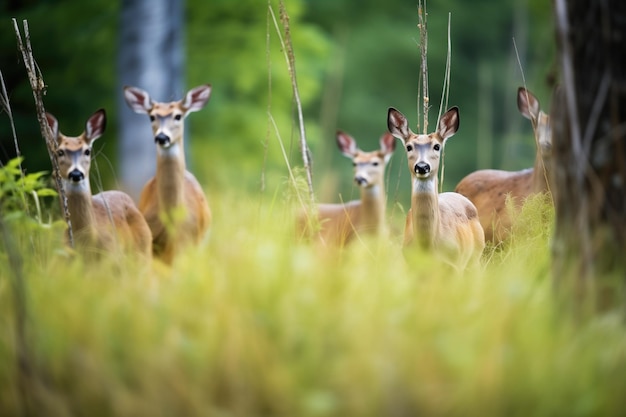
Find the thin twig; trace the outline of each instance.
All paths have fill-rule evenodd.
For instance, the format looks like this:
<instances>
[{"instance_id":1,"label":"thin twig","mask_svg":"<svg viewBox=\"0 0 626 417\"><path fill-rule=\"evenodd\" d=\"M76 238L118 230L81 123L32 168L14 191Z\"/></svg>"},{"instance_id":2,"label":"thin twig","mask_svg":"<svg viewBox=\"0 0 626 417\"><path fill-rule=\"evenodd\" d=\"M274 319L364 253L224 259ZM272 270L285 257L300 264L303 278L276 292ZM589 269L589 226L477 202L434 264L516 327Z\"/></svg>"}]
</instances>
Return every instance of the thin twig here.
<instances>
[{"instance_id":1,"label":"thin twig","mask_svg":"<svg viewBox=\"0 0 626 417\"><path fill-rule=\"evenodd\" d=\"M37 116L40 127L41 134L46 143L48 152L53 168L53 175L59 195L62 211L66 222L68 226L68 235L69 245L73 248L74 242L72 229L67 201L67 197L63 186L55 150L56 148L55 139L46 119L46 113L43 101L43 97L46 87L41 74L37 66L33 57L27 20L23 20L24 29L25 45L22 40L22 36L15 18L12 19L17 39L19 49L21 52L35 101Z\"/></svg>"},{"instance_id":2,"label":"thin twig","mask_svg":"<svg viewBox=\"0 0 626 417\"><path fill-rule=\"evenodd\" d=\"M12 131L12 137L13 137L16 154L17 158L21 156L21 152L19 146L17 138L12 111L8 94L2 73L0 70L0 88L1 86L0 102L2 109L7 113L10 123Z\"/></svg>"},{"instance_id":3,"label":"thin twig","mask_svg":"<svg viewBox=\"0 0 626 417\"><path fill-rule=\"evenodd\" d=\"M268 10L266 20L266 61L268 72L268 77L267 81L268 85L267 114L271 114L272 94L272 72L270 48L271 40L270 32L271 0L268 0L267 6ZM265 139L263 145L264 149L260 183L260 187L261 195L265 190L266 186L265 181L269 143L271 132L271 122L268 120Z\"/></svg>"},{"instance_id":4,"label":"thin twig","mask_svg":"<svg viewBox=\"0 0 626 417\"><path fill-rule=\"evenodd\" d=\"M527 88L525 76L522 64L521 65L521 60L517 46L515 39L514 37L513 39L512 39L518 65L521 74L522 80L522 84L527 91ZM527 99L528 101L528 96Z\"/></svg>"},{"instance_id":5,"label":"thin twig","mask_svg":"<svg viewBox=\"0 0 626 417\"><path fill-rule=\"evenodd\" d=\"M440 101L440 106L437 120L439 120L443 112L443 110L448 108L449 91L450 83L451 61L451 15L449 12L448 19L447 46L447 55L443 89L442 90L442 98ZM441 165L441 179L439 183L439 192L443 192L445 173L445 145L442 150Z\"/></svg>"},{"instance_id":6,"label":"thin twig","mask_svg":"<svg viewBox=\"0 0 626 417\"><path fill-rule=\"evenodd\" d=\"M447 46L446 67L445 66L444 83L442 89L442 99L440 102L440 106L437 121L440 118L444 110L448 109L449 91L450 84L451 62L451 13L448 14Z\"/></svg>"},{"instance_id":7,"label":"thin twig","mask_svg":"<svg viewBox=\"0 0 626 417\"><path fill-rule=\"evenodd\" d=\"M19 144L17 138L13 116L9 98L3 76L0 70L0 88L1 86L0 103L1 107L7 114L11 128L16 153L16 157L19 158L19 167L20 175L23 185L25 180L24 171L22 167L21 152L19 148ZM25 194L21 192L20 199L22 204L22 208L30 217L30 212L28 204L27 205Z\"/></svg>"},{"instance_id":8,"label":"thin twig","mask_svg":"<svg viewBox=\"0 0 626 417\"><path fill-rule=\"evenodd\" d=\"M428 112L430 107L429 102L428 72L427 57L427 46L428 42L427 23L426 0L420 0L418 6L418 16L419 22L418 26L420 34L421 67L421 73L420 75L421 81L420 85L423 92L422 103L423 123L422 134L428 134Z\"/></svg>"},{"instance_id":9,"label":"thin twig","mask_svg":"<svg viewBox=\"0 0 626 417\"><path fill-rule=\"evenodd\" d=\"M270 123L273 127L279 143L283 157L287 166L290 178L295 189L297 189L297 181L294 175L290 165L288 156L284 146L280 132L276 123L272 115L268 111L268 119ZM301 206L304 207L306 206L300 194L301 193L296 193L296 194Z\"/></svg>"},{"instance_id":10,"label":"thin twig","mask_svg":"<svg viewBox=\"0 0 626 417\"><path fill-rule=\"evenodd\" d=\"M291 80L293 93L298 115L300 139L300 146L304 167L306 172L310 201L314 204L314 197L312 175L310 155L307 143L305 130L303 113L296 76L295 63L295 58L291 41L289 22L289 17L287 13L282 0L280 0L279 7L281 20L285 33L285 38L283 39L274 13L272 8L269 9L280 40L281 45L284 52Z\"/></svg>"}]
</instances>

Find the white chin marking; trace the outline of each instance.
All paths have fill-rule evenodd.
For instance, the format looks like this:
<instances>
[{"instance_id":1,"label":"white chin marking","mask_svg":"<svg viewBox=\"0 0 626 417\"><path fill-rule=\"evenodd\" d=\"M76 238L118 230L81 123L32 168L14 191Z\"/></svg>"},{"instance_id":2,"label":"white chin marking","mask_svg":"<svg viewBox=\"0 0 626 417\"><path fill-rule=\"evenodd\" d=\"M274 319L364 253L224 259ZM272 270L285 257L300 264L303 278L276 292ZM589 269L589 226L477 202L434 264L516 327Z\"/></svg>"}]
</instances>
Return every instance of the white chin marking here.
<instances>
[{"instance_id":1,"label":"white chin marking","mask_svg":"<svg viewBox=\"0 0 626 417\"><path fill-rule=\"evenodd\" d=\"M171 142L167 145L163 146L161 145L157 146L157 151L160 156L167 157L175 157L179 155L180 151L180 147L178 143L173 143Z\"/></svg>"},{"instance_id":2,"label":"white chin marking","mask_svg":"<svg viewBox=\"0 0 626 417\"><path fill-rule=\"evenodd\" d=\"M80 193L84 192L88 190L88 184L86 180L82 180L78 182L72 181L73 180L64 179L64 187L66 192L69 193Z\"/></svg>"},{"instance_id":3,"label":"white chin marking","mask_svg":"<svg viewBox=\"0 0 626 417\"><path fill-rule=\"evenodd\" d=\"M365 188L370 195L374 196L378 196L380 193L380 187L377 185L372 185L370 186Z\"/></svg>"},{"instance_id":4,"label":"white chin marking","mask_svg":"<svg viewBox=\"0 0 626 417\"><path fill-rule=\"evenodd\" d=\"M431 193L437 190L435 190L434 181L428 178L415 178L413 181L413 191L416 193Z\"/></svg>"}]
</instances>

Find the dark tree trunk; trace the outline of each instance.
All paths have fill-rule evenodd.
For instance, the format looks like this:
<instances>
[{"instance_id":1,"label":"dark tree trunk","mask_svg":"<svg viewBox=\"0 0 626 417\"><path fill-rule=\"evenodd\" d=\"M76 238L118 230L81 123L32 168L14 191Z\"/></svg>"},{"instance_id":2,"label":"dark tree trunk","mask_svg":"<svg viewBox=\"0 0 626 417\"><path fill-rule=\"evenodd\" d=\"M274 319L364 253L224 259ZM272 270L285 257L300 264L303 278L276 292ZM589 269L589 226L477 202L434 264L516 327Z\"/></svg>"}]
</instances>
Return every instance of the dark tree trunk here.
<instances>
[{"instance_id":1,"label":"dark tree trunk","mask_svg":"<svg viewBox=\"0 0 626 417\"><path fill-rule=\"evenodd\" d=\"M575 291L577 295L600 302L600 308L610 305L615 299L626 275L626 72L623 61L626 57L626 2L622 0L554 0L559 64L561 72L561 85L554 99L552 112L554 157L555 165L552 190L556 209L556 225L553 250L554 258L554 275L558 289Z\"/></svg>"},{"instance_id":2,"label":"dark tree trunk","mask_svg":"<svg viewBox=\"0 0 626 417\"><path fill-rule=\"evenodd\" d=\"M159 101L169 101L182 98L183 92L183 71L184 57L182 35L184 1L174 0L122 0L118 64L117 104L119 113L119 173L123 188L136 200L145 182L154 175L156 164L156 152L149 121L146 116L135 114L127 105L123 96L123 85L130 85L139 87L149 92L153 99Z\"/></svg>"}]
</instances>

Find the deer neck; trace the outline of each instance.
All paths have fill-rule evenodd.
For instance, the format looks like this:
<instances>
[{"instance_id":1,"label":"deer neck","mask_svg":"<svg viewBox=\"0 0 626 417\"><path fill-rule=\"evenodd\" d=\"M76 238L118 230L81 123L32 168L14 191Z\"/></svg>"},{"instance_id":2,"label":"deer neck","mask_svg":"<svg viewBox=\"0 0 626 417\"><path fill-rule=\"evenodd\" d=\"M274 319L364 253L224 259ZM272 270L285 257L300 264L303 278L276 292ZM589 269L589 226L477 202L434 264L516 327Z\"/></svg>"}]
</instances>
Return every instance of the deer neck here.
<instances>
[{"instance_id":1,"label":"deer neck","mask_svg":"<svg viewBox=\"0 0 626 417\"><path fill-rule=\"evenodd\" d=\"M440 217L438 197L438 179L435 177L430 179L424 180L414 178L411 203L411 213L412 217L413 233L416 239L423 248L431 248L435 243L439 226Z\"/></svg>"},{"instance_id":2,"label":"deer neck","mask_svg":"<svg viewBox=\"0 0 626 417\"><path fill-rule=\"evenodd\" d=\"M167 148L158 147L157 162L156 180L159 203L164 209L174 208L183 204L184 189L184 180L186 167L184 153L184 147L182 141L178 141Z\"/></svg>"},{"instance_id":3,"label":"deer neck","mask_svg":"<svg viewBox=\"0 0 626 417\"><path fill-rule=\"evenodd\" d=\"M552 134L549 116L542 111L540 111L534 126L535 141L537 150L535 160L533 171L533 181L532 185L534 193L543 193L549 191L549 178L551 174L552 152Z\"/></svg>"},{"instance_id":4,"label":"deer neck","mask_svg":"<svg viewBox=\"0 0 626 417\"><path fill-rule=\"evenodd\" d=\"M386 210L385 203L385 187L381 184L374 184L373 186L361 189L361 202L362 220L363 226L369 230L374 230L377 232L383 232L385 225L385 214Z\"/></svg>"},{"instance_id":5,"label":"deer neck","mask_svg":"<svg viewBox=\"0 0 626 417\"><path fill-rule=\"evenodd\" d=\"M549 164L542 156L539 151L537 153L533 169L532 179L533 183L533 191L537 193L546 192L549 190L548 184L548 176L550 175L549 168Z\"/></svg>"},{"instance_id":6,"label":"deer neck","mask_svg":"<svg viewBox=\"0 0 626 417\"><path fill-rule=\"evenodd\" d=\"M65 190L66 190L68 210L69 210L72 229L76 234L90 239L94 239L96 235L96 221L91 192L89 182L83 181L80 185L66 184Z\"/></svg>"}]
</instances>

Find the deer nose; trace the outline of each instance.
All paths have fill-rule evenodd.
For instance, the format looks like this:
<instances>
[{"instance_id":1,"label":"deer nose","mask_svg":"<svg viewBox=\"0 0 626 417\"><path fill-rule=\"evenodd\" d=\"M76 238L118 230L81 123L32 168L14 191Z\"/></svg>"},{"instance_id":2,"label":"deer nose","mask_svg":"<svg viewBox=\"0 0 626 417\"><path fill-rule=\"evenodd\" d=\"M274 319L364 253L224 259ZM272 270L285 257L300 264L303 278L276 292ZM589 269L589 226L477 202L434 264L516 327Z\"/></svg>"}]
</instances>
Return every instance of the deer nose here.
<instances>
[{"instance_id":1,"label":"deer nose","mask_svg":"<svg viewBox=\"0 0 626 417\"><path fill-rule=\"evenodd\" d=\"M74 182L79 182L83 180L84 178L84 174L80 171L77 169L73 169L68 175L68 179Z\"/></svg>"},{"instance_id":2,"label":"deer nose","mask_svg":"<svg viewBox=\"0 0 626 417\"><path fill-rule=\"evenodd\" d=\"M430 165L425 162L419 162L414 166L414 170L416 174L421 175L425 175L429 173L430 171Z\"/></svg>"},{"instance_id":3,"label":"deer nose","mask_svg":"<svg viewBox=\"0 0 626 417\"><path fill-rule=\"evenodd\" d=\"M155 138L155 142L159 145L163 146L169 144L170 140L169 136L166 135L162 133L159 133Z\"/></svg>"},{"instance_id":4,"label":"deer nose","mask_svg":"<svg viewBox=\"0 0 626 417\"><path fill-rule=\"evenodd\" d=\"M355 183L359 186L362 186L367 185L368 181L367 180L365 177L358 175L360 176L355 176L354 181L355 179Z\"/></svg>"}]
</instances>

